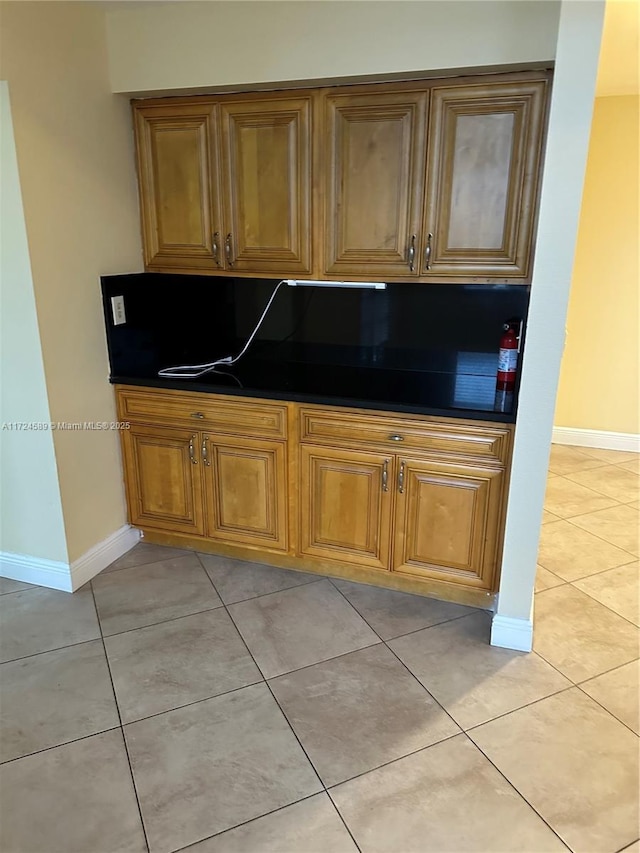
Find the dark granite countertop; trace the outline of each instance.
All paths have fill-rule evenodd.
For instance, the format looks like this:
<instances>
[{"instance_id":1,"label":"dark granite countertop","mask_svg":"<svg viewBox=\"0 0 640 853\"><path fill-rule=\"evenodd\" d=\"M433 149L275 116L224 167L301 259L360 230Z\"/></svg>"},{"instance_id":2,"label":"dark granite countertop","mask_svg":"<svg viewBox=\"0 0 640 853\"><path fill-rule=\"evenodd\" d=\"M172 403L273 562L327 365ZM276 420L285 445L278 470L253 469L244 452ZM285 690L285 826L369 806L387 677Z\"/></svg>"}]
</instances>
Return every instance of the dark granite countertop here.
<instances>
[{"instance_id":1,"label":"dark granite countertop","mask_svg":"<svg viewBox=\"0 0 640 853\"><path fill-rule=\"evenodd\" d=\"M239 280L146 273L102 278L102 284L112 383L303 402L514 423L516 403L515 398L496 400L497 355L502 325L508 317L525 317L529 294L519 287L484 288L460 286L391 285L384 291L281 287L250 349L235 365L195 379L159 378L158 370L176 365L199 364L240 353L275 287L272 280ZM115 294L125 300L126 324L114 326L110 301Z\"/></svg>"}]
</instances>

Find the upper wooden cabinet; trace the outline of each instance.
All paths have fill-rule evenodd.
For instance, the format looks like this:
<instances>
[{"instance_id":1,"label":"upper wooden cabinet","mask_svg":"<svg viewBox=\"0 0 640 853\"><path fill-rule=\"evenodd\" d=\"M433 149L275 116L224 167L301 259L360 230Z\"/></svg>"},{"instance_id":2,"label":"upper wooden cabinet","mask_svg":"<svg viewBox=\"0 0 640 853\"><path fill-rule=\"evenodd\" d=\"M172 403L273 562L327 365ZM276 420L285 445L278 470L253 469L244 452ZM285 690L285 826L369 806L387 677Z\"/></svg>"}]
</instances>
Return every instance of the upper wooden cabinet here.
<instances>
[{"instance_id":1,"label":"upper wooden cabinet","mask_svg":"<svg viewBox=\"0 0 640 853\"><path fill-rule=\"evenodd\" d=\"M215 139L217 131L217 106L196 102L187 104L136 107L134 114L145 265L150 268L163 267L184 271L213 270L218 268L214 235L221 222Z\"/></svg>"},{"instance_id":2,"label":"upper wooden cabinet","mask_svg":"<svg viewBox=\"0 0 640 853\"><path fill-rule=\"evenodd\" d=\"M546 71L333 88L134 101L145 258L147 269L251 276L433 282L528 283L531 277L549 75Z\"/></svg>"},{"instance_id":3,"label":"upper wooden cabinet","mask_svg":"<svg viewBox=\"0 0 640 853\"><path fill-rule=\"evenodd\" d=\"M310 273L311 267L311 97L293 99L264 99L259 101L222 104L221 109L223 168L224 178L225 264L230 270L278 274L284 271Z\"/></svg>"},{"instance_id":4,"label":"upper wooden cabinet","mask_svg":"<svg viewBox=\"0 0 640 853\"><path fill-rule=\"evenodd\" d=\"M283 95L219 103L197 98L134 103L140 196L146 266L151 269L179 269L183 271L244 273L274 275L311 272L311 96L288 98Z\"/></svg>"},{"instance_id":5,"label":"upper wooden cabinet","mask_svg":"<svg viewBox=\"0 0 640 853\"><path fill-rule=\"evenodd\" d=\"M417 275L424 166L424 140L427 96L426 92L376 92L368 94L330 94L326 96L325 179L325 270L327 274L376 276L385 280L389 277Z\"/></svg>"},{"instance_id":6,"label":"upper wooden cabinet","mask_svg":"<svg viewBox=\"0 0 640 853\"><path fill-rule=\"evenodd\" d=\"M424 222L425 248L422 254L421 274L427 276L455 276L466 280L475 276L497 278L525 278L529 276L535 221L535 210L545 105L546 80L478 83L432 90L427 168L428 177Z\"/></svg>"}]
</instances>

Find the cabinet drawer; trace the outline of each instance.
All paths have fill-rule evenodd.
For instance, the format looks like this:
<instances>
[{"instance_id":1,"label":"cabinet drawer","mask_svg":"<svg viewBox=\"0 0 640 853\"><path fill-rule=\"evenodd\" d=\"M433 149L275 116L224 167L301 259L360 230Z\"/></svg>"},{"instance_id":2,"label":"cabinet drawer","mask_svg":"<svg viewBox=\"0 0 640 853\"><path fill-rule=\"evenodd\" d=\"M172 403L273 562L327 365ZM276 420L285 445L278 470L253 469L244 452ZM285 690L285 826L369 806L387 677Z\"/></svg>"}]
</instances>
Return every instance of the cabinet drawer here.
<instances>
[{"instance_id":1,"label":"cabinet drawer","mask_svg":"<svg viewBox=\"0 0 640 853\"><path fill-rule=\"evenodd\" d=\"M178 425L187 425L192 428L204 429L214 434L241 435L282 439L286 438L287 406L257 401L191 392L175 393L162 390L150 391L118 387L117 392L119 419L125 421Z\"/></svg>"},{"instance_id":2,"label":"cabinet drawer","mask_svg":"<svg viewBox=\"0 0 640 853\"><path fill-rule=\"evenodd\" d=\"M300 441L336 446L384 449L388 452L394 450L399 453L420 452L442 457L480 460L484 462L506 463L509 451L510 427L501 425L487 425L463 419L459 423L422 419L316 409L300 407Z\"/></svg>"}]
</instances>

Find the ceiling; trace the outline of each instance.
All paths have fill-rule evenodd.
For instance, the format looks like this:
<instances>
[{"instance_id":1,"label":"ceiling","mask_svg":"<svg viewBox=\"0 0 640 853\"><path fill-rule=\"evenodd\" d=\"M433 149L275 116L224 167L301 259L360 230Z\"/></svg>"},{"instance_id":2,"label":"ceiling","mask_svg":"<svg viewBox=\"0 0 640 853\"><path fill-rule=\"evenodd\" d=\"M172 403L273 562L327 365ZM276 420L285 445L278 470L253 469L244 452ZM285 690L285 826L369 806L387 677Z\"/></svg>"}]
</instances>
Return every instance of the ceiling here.
<instances>
[{"instance_id":1,"label":"ceiling","mask_svg":"<svg viewBox=\"0 0 640 853\"><path fill-rule=\"evenodd\" d=\"M639 42L640 38L640 0L607 0L596 90L597 97L640 94Z\"/></svg>"}]
</instances>

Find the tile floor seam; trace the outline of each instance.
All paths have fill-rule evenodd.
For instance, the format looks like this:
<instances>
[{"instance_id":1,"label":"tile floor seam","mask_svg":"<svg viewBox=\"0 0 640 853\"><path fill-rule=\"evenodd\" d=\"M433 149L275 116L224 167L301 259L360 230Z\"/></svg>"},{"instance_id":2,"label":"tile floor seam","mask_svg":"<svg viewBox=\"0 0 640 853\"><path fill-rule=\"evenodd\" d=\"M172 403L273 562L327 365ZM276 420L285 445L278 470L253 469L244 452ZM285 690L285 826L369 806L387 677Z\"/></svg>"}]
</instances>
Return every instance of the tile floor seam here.
<instances>
[{"instance_id":1,"label":"tile floor seam","mask_svg":"<svg viewBox=\"0 0 640 853\"><path fill-rule=\"evenodd\" d=\"M599 535L599 534L573 523L572 519L588 516L607 511L611 509L615 509L617 507L610 507L603 510L595 510L585 513L578 513L575 515L561 519L568 522L578 529L589 533L593 536L610 545L612 545L620 550L622 550L629 554L630 552L625 549L606 539ZM616 506L622 507L630 505L628 504L621 503ZM635 561L639 557L632 555Z\"/></svg>"},{"instance_id":2,"label":"tile floor seam","mask_svg":"<svg viewBox=\"0 0 640 853\"><path fill-rule=\"evenodd\" d=\"M49 653L54 651L58 651L93 642L97 642L101 640L100 635L91 639L68 644L36 652L29 655L25 655L0 662L0 667L7 663L11 663L27 659Z\"/></svg>"},{"instance_id":3,"label":"tile floor seam","mask_svg":"<svg viewBox=\"0 0 640 853\"><path fill-rule=\"evenodd\" d=\"M399 635L383 639L352 602L348 598L345 594L333 581L332 577L327 577L334 587L340 593L356 612L377 635L383 643L387 643L426 629L464 618L473 614L467 613L460 614L435 623L415 629ZM438 601L438 599L433 599L427 596L419 596L431 601ZM472 608L482 612L490 613L492 611L486 611L481 608ZM399 592L402 594L408 594L398 590L387 590L391 592ZM335 580L344 580L337 577Z\"/></svg>"},{"instance_id":4,"label":"tile floor seam","mask_svg":"<svg viewBox=\"0 0 640 853\"><path fill-rule=\"evenodd\" d=\"M303 753L316 776L321 786L323 791L327 790L319 773L300 740L292 725L273 692L263 672L240 631L227 607L223 601L223 605L249 655L263 678L265 684L272 698ZM205 572L217 594L219 593L212 578L207 574L205 569ZM204 566L198 554L198 558L204 570Z\"/></svg>"},{"instance_id":5,"label":"tile floor seam","mask_svg":"<svg viewBox=\"0 0 640 853\"><path fill-rule=\"evenodd\" d=\"M389 646L387 641L381 639L382 644L386 647L422 689L431 697L434 702L453 723L462 732L462 728L446 709L408 667L405 662L401 660L394 650ZM377 633L365 618L365 617L359 614L361 617L374 633ZM455 618L465 618L475 614L471 613ZM342 596L351 604L341 590L336 587ZM428 630L428 627L437 627L435 626L428 626L427 628L417 629L420 630ZM356 612L358 612L354 605L351 605ZM450 736L443 738L443 740L447 740ZM448 621L454 621L453 619ZM443 622L438 624L444 624ZM397 637L392 639L398 639ZM391 642L390 638L389 642Z\"/></svg>"},{"instance_id":6,"label":"tile floor seam","mask_svg":"<svg viewBox=\"0 0 640 853\"><path fill-rule=\"evenodd\" d=\"M601 677L601 675L607 674L613 672L639 660L640 660L640 649L639 651L638 657L631 661L625 663L619 664L604 673L602 673L595 675L576 683L576 686L580 686Z\"/></svg>"},{"instance_id":7,"label":"tile floor seam","mask_svg":"<svg viewBox=\"0 0 640 853\"><path fill-rule=\"evenodd\" d=\"M121 636L136 631L161 625L181 619L186 618L204 613L211 612L219 609L224 605L217 605L216 607L208 608L201 610L194 611L193 613L183 614L158 621L117 632L103 635L105 639L109 639L112 637ZM100 628L102 632L102 628L99 615L98 616L98 620L100 623Z\"/></svg>"},{"instance_id":8,"label":"tile floor seam","mask_svg":"<svg viewBox=\"0 0 640 853\"><path fill-rule=\"evenodd\" d=\"M259 598L263 598L285 592L302 587L311 585L326 580L330 579L323 575L321 576L315 576L313 580L269 592L260 594L244 599L227 603L223 602L223 606L230 607L249 601L253 601ZM222 602L222 598L210 576L207 574ZM289 571L298 571L295 569L286 569Z\"/></svg>"},{"instance_id":9,"label":"tile floor seam","mask_svg":"<svg viewBox=\"0 0 640 853\"><path fill-rule=\"evenodd\" d=\"M301 803L328 792L325 790L308 795L300 799L295 801L271 810L261 815L241 822L212 835L206 836L180 848L176 848L170 853L188 853L188 851L205 841L224 836L226 834L241 827L257 822L263 818L280 812L294 805Z\"/></svg>"},{"instance_id":10,"label":"tile floor seam","mask_svg":"<svg viewBox=\"0 0 640 853\"><path fill-rule=\"evenodd\" d=\"M640 835L638 838L633 840L630 844L626 845L622 848L620 848L615 852L618 853L626 853L624 852L630 850L632 846L640 842Z\"/></svg>"},{"instance_id":11,"label":"tile floor seam","mask_svg":"<svg viewBox=\"0 0 640 853\"><path fill-rule=\"evenodd\" d=\"M484 757L494 768L507 783L517 794L531 809L568 850L574 853L573 849L534 806L516 786L473 739L467 732L463 732L470 742Z\"/></svg>"},{"instance_id":12,"label":"tile floor seam","mask_svg":"<svg viewBox=\"0 0 640 853\"><path fill-rule=\"evenodd\" d=\"M304 754L322 786L324 792L328 794L330 789L326 786L314 764L303 745L284 710L278 701L269 684L269 680L265 678L265 682L270 693L297 741ZM409 671L411 676L417 681L420 686L433 700L453 722L460 731L459 731L436 742L437 743L441 743L453 737L455 737L462 733L462 731L456 722L450 716L446 711L420 682L413 673L411 673L402 661L399 662ZM360 850L360 847L357 842L344 818L332 798L330 797L331 801L346 829L356 845L357 849ZM369 624L365 618L360 615L354 606L353 606L339 589L332 584L340 594L351 606L354 610L363 620L374 633L379 636ZM302 669L306 669L312 666L315 666L327 662L323 660L315 663L287 673L282 673L278 676L274 676L273 679L290 674L294 672L298 672ZM247 651L251 656L259 670L262 673L258 664L241 634L237 626L236 629L240 635L247 649ZM379 768L375 767L369 770L348 779L336 784L342 784L351 780L351 778L356 778ZM348 654L352 654L363 649L357 649L332 658L328 658L327 660L334 660L338 657L342 657ZM381 644L389 648L384 641L380 637L380 643L375 643L370 646L367 646L363 648L370 648ZM408 756L404 755L378 766L382 767L389 763L392 763ZM436 744L429 744L429 745L414 751L415 752L419 752ZM219 594L212 579L210 579L215 591ZM397 657L393 651L394 650L389 649L395 657ZM229 613L230 618L232 618L231 614ZM331 578L327 579L331 582Z\"/></svg>"},{"instance_id":13,"label":"tile floor seam","mask_svg":"<svg viewBox=\"0 0 640 853\"><path fill-rule=\"evenodd\" d=\"M621 719L611 710L603 705L600 701L585 691L579 683L574 686L581 691L586 696L594 702L606 712L625 727L640 741L640 735L625 722ZM631 661L627 663L634 663Z\"/></svg>"},{"instance_id":14,"label":"tile floor seam","mask_svg":"<svg viewBox=\"0 0 640 853\"><path fill-rule=\"evenodd\" d=\"M121 730L121 724L114 725L88 734L38 749L15 757L0 761L0 766L3 766L20 761L25 758L45 753L58 748L80 742L108 732Z\"/></svg>"},{"instance_id":15,"label":"tile floor seam","mask_svg":"<svg viewBox=\"0 0 640 853\"><path fill-rule=\"evenodd\" d=\"M258 684L265 683L265 679L262 676L260 679L226 691L202 698L170 708L165 709L161 711L155 712L146 716L122 722L123 729L131 725L171 713L174 711L181 710L204 702L223 697L242 690L247 687L254 686Z\"/></svg>"},{"instance_id":16,"label":"tile floor seam","mask_svg":"<svg viewBox=\"0 0 640 853\"><path fill-rule=\"evenodd\" d=\"M145 561L128 566L120 566L116 568L105 567L105 569L109 568L111 570L105 574L111 574L116 572L134 568L145 567L159 563L164 562L168 559L179 559L187 556L191 553L197 553L189 549L178 549L181 550L185 550L186 553L160 560L154 560L147 562ZM144 540L139 540L139 544L143 543ZM106 570L101 570L100 575Z\"/></svg>"},{"instance_id":17,"label":"tile floor seam","mask_svg":"<svg viewBox=\"0 0 640 853\"><path fill-rule=\"evenodd\" d=\"M638 656L632 659L616 665L613 667L591 676L590 677L579 682L574 681L570 676L564 673L550 661L545 658L543 654L533 648L532 650L550 666L565 678L571 681L572 686L579 687L581 684L599 677L636 661L640 659L640 648ZM544 590L540 592L545 592L550 590Z\"/></svg>"},{"instance_id":18,"label":"tile floor seam","mask_svg":"<svg viewBox=\"0 0 640 853\"><path fill-rule=\"evenodd\" d=\"M444 737L438 740L404 754L391 759L362 772L358 773L353 776L335 783L325 788L327 793L336 788L368 775L376 771L418 754L443 743L465 734L461 728L460 730Z\"/></svg>"},{"instance_id":19,"label":"tile floor seam","mask_svg":"<svg viewBox=\"0 0 640 853\"><path fill-rule=\"evenodd\" d=\"M179 620L188 618L221 609L222 604L218 606L204 610L195 611L194 613L184 614L166 619L158 622L154 622L147 625L142 625L134 628L130 628L116 633L104 635L104 639L108 640L112 638L121 636L148 628L156 627L170 622L174 622Z\"/></svg>"},{"instance_id":20,"label":"tile floor seam","mask_svg":"<svg viewBox=\"0 0 640 853\"><path fill-rule=\"evenodd\" d=\"M517 707L496 715L496 716L473 725L466 728L462 728L463 733L468 733L496 720L501 719L523 709L539 703L550 697L558 695L579 686L571 682L559 689ZM570 681L568 677L557 671L566 679Z\"/></svg>"},{"instance_id":21,"label":"tile floor seam","mask_svg":"<svg viewBox=\"0 0 640 853\"><path fill-rule=\"evenodd\" d=\"M583 593L618 617L624 620L629 624L639 630L640 626L627 617L615 610L607 604L597 598L587 591L575 586L575 582L569 582L570 585L579 592ZM614 567L612 570L624 567L622 566L618 567ZM589 578L582 578L581 580L585 580Z\"/></svg>"},{"instance_id":22,"label":"tile floor seam","mask_svg":"<svg viewBox=\"0 0 640 853\"><path fill-rule=\"evenodd\" d=\"M148 853L150 853L150 848L147 831L142 811L137 787L133 770L128 746L116 693L115 686L103 634L96 600L92 584L90 582L90 588L98 622L104 654L108 672L116 710L119 722L119 726L129 771L144 840L147 848Z\"/></svg>"},{"instance_id":23,"label":"tile floor seam","mask_svg":"<svg viewBox=\"0 0 640 853\"><path fill-rule=\"evenodd\" d=\"M565 479L570 480L570 482L583 486L595 492L599 495L618 502L623 505L634 501L638 499L638 497L633 497L630 501L622 500L622 501L618 498L614 498L604 492L600 491L596 486L591 485L587 486L579 481L571 479L571 477L577 474L587 473L598 469L590 469L586 472L582 471L572 472L571 474L565 475ZM633 472L628 472L633 476L634 476ZM611 468L615 466L607 466Z\"/></svg>"},{"instance_id":24,"label":"tile floor seam","mask_svg":"<svg viewBox=\"0 0 640 853\"><path fill-rule=\"evenodd\" d=\"M607 572L627 566L631 565L633 563L638 561L638 558L628 552L626 552L631 558L629 561L624 563L594 572L591 574L568 580L563 579L556 571L550 569L541 562L538 562L538 564L553 574L564 583L573 583L601 575ZM576 527L578 526L574 525L572 526Z\"/></svg>"}]
</instances>

